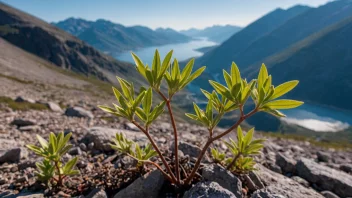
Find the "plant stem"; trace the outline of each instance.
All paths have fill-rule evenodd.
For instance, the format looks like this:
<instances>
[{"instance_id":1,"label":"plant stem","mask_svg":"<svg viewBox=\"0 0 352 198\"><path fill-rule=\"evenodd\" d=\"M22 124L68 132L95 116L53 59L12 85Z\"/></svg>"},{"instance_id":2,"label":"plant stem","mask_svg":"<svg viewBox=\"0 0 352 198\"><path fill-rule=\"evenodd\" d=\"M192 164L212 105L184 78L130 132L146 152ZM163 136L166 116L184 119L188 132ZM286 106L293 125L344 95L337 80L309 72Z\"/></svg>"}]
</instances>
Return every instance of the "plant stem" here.
<instances>
[{"instance_id":1,"label":"plant stem","mask_svg":"<svg viewBox=\"0 0 352 198\"><path fill-rule=\"evenodd\" d=\"M170 99L166 98L162 92L158 91L159 95L165 100L167 106L171 121L173 129L174 141L174 145L175 163L175 171L177 179L177 182L180 183L180 173L179 168L178 143L178 134L176 125L172 110L171 104L171 97Z\"/></svg>"},{"instance_id":2,"label":"plant stem","mask_svg":"<svg viewBox=\"0 0 352 198\"><path fill-rule=\"evenodd\" d=\"M192 171L189 176L185 179L185 184L189 184L192 180L199 168L201 160L206 152L208 148L211 144L212 142L221 138L229 133L236 128L247 118L251 116L257 112L258 110L258 108L256 108L246 115L240 117L240 119L232 126L229 129L222 133L214 137L209 137L208 141L207 142L204 146L199 156L198 157L194 167L192 170Z\"/></svg>"},{"instance_id":3,"label":"plant stem","mask_svg":"<svg viewBox=\"0 0 352 198\"><path fill-rule=\"evenodd\" d=\"M132 123L140 129L147 137L151 143L153 147L158 154L162 161L165 167L169 173L172 179L172 183L176 183L177 185L177 180L171 169L161 152L159 148L156 144L153 139L150 135L148 131L141 127L136 121L132 121Z\"/></svg>"},{"instance_id":4,"label":"plant stem","mask_svg":"<svg viewBox=\"0 0 352 198\"><path fill-rule=\"evenodd\" d=\"M59 186L62 186L63 181L61 180L63 179L60 171L59 162L57 161L55 161L55 166L57 170L58 174L58 178L59 176L57 183Z\"/></svg>"},{"instance_id":5,"label":"plant stem","mask_svg":"<svg viewBox=\"0 0 352 198\"><path fill-rule=\"evenodd\" d=\"M140 160L133 156L127 153L128 156L138 161L144 162L145 163L149 163L153 165L158 169L159 169L159 170L164 176L165 177L171 182L173 182L172 178L156 163L152 161L148 160Z\"/></svg>"},{"instance_id":6,"label":"plant stem","mask_svg":"<svg viewBox=\"0 0 352 198\"><path fill-rule=\"evenodd\" d=\"M233 160L232 160L230 164L227 164L229 165L225 168L228 170L235 164L237 160L241 155L241 153L238 153Z\"/></svg>"}]
</instances>

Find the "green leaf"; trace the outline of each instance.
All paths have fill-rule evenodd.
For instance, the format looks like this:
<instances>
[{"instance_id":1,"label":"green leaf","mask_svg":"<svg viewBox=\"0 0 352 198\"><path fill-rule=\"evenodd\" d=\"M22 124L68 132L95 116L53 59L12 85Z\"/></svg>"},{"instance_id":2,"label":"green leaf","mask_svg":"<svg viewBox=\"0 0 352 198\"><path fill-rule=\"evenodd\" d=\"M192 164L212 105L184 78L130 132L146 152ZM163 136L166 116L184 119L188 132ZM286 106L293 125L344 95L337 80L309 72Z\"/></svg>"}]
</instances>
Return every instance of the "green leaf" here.
<instances>
[{"instance_id":1,"label":"green leaf","mask_svg":"<svg viewBox=\"0 0 352 198\"><path fill-rule=\"evenodd\" d=\"M145 97L144 95L143 105L143 109L146 115L149 115L151 109L152 101L152 90L150 87L146 92Z\"/></svg>"},{"instance_id":2,"label":"green leaf","mask_svg":"<svg viewBox=\"0 0 352 198\"><path fill-rule=\"evenodd\" d=\"M117 100L119 101L119 98L123 95L118 91L119 90L114 87L112 87L114 94Z\"/></svg>"},{"instance_id":3,"label":"green leaf","mask_svg":"<svg viewBox=\"0 0 352 198\"><path fill-rule=\"evenodd\" d=\"M143 76L146 78L146 75L145 70L146 70L144 66L144 65L138 56L132 52L133 53L131 53L135 63L137 67L136 67L138 72Z\"/></svg>"},{"instance_id":4,"label":"green leaf","mask_svg":"<svg viewBox=\"0 0 352 198\"><path fill-rule=\"evenodd\" d=\"M265 81L263 87L266 93L268 92L270 88L272 83L272 78L270 74L267 79Z\"/></svg>"},{"instance_id":5,"label":"green leaf","mask_svg":"<svg viewBox=\"0 0 352 198\"><path fill-rule=\"evenodd\" d=\"M155 52L152 64L152 70L153 78L156 79L158 78L159 72L161 66L160 63L161 65L160 56L158 50L155 50Z\"/></svg>"},{"instance_id":6,"label":"green leaf","mask_svg":"<svg viewBox=\"0 0 352 198\"><path fill-rule=\"evenodd\" d=\"M146 69L146 77L148 81L151 86L154 86L154 80L152 72L148 69Z\"/></svg>"},{"instance_id":7,"label":"green leaf","mask_svg":"<svg viewBox=\"0 0 352 198\"><path fill-rule=\"evenodd\" d=\"M194 104L193 102L194 109L199 119L202 117L202 111L195 102Z\"/></svg>"},{"instance_id":8,"label":"green leaf","mask_svg":"<svg viewBox=\"0 0 352 198\"><path fill-rule=\"evenodd\" d=\"M114 113L117 111L115 109L107 106L102 105L98 105L98 109L99 108L104 111L110 113Z\"/></svg>"},{"instance_id":9,"label":"green leaf","mask_svg":"<svg viewBox=\"0 0 352 198\"><path fill-rule=\"evenodd\" d=\"M268 99L271 100L272 100L277 98L285 94L290 91L294 88L296 87L299 82L300 81L295 80L293 81L286 82L276 87L275 86L275 91L273 95Z\"/></svg>"},{"instance_id":10,"label":"green leaf","mask_svg":"<svg viewBox=\"0 0 352 198\"><path fill-rule=\"evenodd\" d=\"M253 137L254 132L254 128L253 128L249 130L245 136L243 140L244 141L244 145L246 146L249 145L249 144L251 141Z\"/></svg>"},{"instance_id":11,"label":"green leaf","mask_svg":"<svg viewBox=\"0 0 352 198\"><path fill-rule=\"evenodd\" d=\"M186 116L194 120L199 120L198 117L199 116L193 115L195 114L185 113Z\"/></svg>"},{"instance_id":12,"label":"green leaf","mask_svg":"<svg viewBox=\"0 0 352 198\"><path fill-rule=\"evenodd\" d=\"M64 168L63 166L64 173L70 173L70 172L76 164L78 160L78 157L75 157L73 158L65 164Z\"/></svg>"},{"instance_id":13,"label":"green leaf","mask_svg":"<svg viewBox=\"0 0 352 198\"><path fill-rule=\"evenodd\" d=\"M141 103L144 98L144 97L146 93L146 91L144 91L140 92L140 93L136 98L133 105L133 108L137 108Z\"/></svg>"},{"instance_id":14,"label":"green leaf","mask_svg":"<svg viewBox=\"0 0 352 198\"><path fill-rule=\"evenodd\" d=\"M208 91L201 89L201 91L205 96L208 100L212 98L211 92L210 94Z\"/></svg>"},{"instance_id":15,"label":"green leaf","mask_svg":"<svg viewBox=\"0 0 352 198\"><path fill-rule=\"evenodd\" d=\"M174 59L174 63L172 68L171 77L172 81L176 81L178 82L180 78L180 71L178 61L177 59Z\"/></svg>"},{"instance_id":16,"label":"green leaf","mask_svg":"<svg viewBox=\"0 0 352 198\"><path fill-rule=\"evenodd\" d=\"M272 115L279 117L286 117L286 115L285 115L281 112L277 110L268 108L267 108L262 111L264 111Z\"/></svg>"},{"instance_id":17,"label":"green leaf","mask_svg":"<svg viewBox=\"0 0 352 198\"><path fill-rule=\"evenodd\" d=\"M202 67L197 70L192 74L191 75L187 80L182 86L181 88L185 87L185 86L201 75L202 73L206 68L206 66L204 66Z\"/></svg>"},{"instance_id":18,"label":"green leaf","mask_svg":"<svg viewBox=\"0 0 352 198\"><path fill-rule=\"evenodd\" d=\"M130 90L131 86L128 82L121 78L117 77L117 78L119 82L124 95L127 99L131 101L133 99L133 95L132 97L131 92Z\"/></svg>"},{"instance_id":19,"label":"green leaf","mask_svg":"<svg viewBox=\"0 0 352 198\"><path fill-rule=\"evenodd\" d=\"M227 73L226 70L223 70L223 75L226 82L228 88L231 89L232 87L232 80L230 74Z\"/></svg>"},{"instance_id":20,"label":"green leaf","mask_svg":"<svg viewBox=\"0 0 352 198\"><path fill-rule=\"evenodd\" d=\"M194 62L194 58L192 58L186 65L182 72L181 76L181 80L180 84L182 85L186 82L187 82L188 77L189 78L193 68Z\"/></svg>"},{"instance_id":21,"label":"green leaf","mask_svg":"<svg viewBox=\"0 0 352 198\"><path fill-rule=\"evenodd\" d=\"M237 65L235 64L237 63L232 62L231 69L231 74L232 84L236 84L241 82L241 77L240 72Z\"/></svg>"},{"instance_id":22,"label":"green leaf","mask_svg":"<svg viewBox=\"0 0 352 198\"><path fill-rule=\"evenodd\" d=\"M264 87L264 83L267 78L268 78L268 74L267 69L264 63L263 63L259 72L257 85L258 85L257 87L260 91L260 88Z\"/></svg>"},{"instance_id":23,"label":"green leaf","mask_svg":"<svg viewBox=\"0 0 352 198\"><path fill-rule=\"evenodd\" d=\"M158 77L158 81L162 80L161 79L164 75L168 68L169 68L171 59L173 52L173 50L171 50L165 57L162 64L161 70Z\"/></svg>"},{"instance_id":24,"label":"green leaf","mask_svg":"<svg viewBox=\"0 0 352 198\"><path fill-rule=\"evenodd\" d=\"M242 130L240 126L238 126L237 131L237 138L239 142L242 142L243 140L243 134Z\"/></svg>"},{"instance_id":25,"label":"green leaf","mask_svg":"<svg viewBox=\"0 0 352 198\"><path fill-rule=\"evenodd\" d=\"M37 138L39 142L43 148L48 148L48 143L45 139L38 135L36 135Z\"/></svg>"},{"instance_id":26,"label":"green leaf","mask_svg":"<svg viewBox=\"0 0 352 198\"><path fill-rule=\"evenodd\" d=\"M267 103L263 106L264 108L267 107L273 109L288 109L295 108L304 104L303 102L294 100L290 100L282 99L284 100L280 100L272 101Z\"/></svg>"},{"instance_id":27,"label":"green leaf","mask_svg":"<svg viewBox=\"0 0 352 198\"><path fill-rule=\"evenodd\" d=\"M265 92L263 87L261 87L259 92L258 105L261 105L265 98Z\"/></svg>"},{"instance_id":28,"label":"green leaf","mask_svg":"<svg viewBox=\"0 0 352 198\"><path fill-rule=\"evenodd\" d=\"M223 85L215 81L209 80L209 83L212 85L216 92L217 92L222 95L227 97L230 101L231 100L233 99L232 95L231 95L229 90Z\"/></svg>"}]
</instances>

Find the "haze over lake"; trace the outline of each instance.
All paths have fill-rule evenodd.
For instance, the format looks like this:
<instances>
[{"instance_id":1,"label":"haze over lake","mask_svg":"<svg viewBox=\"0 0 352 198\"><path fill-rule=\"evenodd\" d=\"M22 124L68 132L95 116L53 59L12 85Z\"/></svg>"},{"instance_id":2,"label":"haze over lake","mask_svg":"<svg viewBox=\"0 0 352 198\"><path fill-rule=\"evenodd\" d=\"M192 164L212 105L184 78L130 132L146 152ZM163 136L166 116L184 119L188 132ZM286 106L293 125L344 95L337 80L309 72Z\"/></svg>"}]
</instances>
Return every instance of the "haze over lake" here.
<instances>
[{"instance_id":1,"label":"haze over lake","mask_svg":"<svg viewBox=\"0 0 352 198\"><path fill-rule=\"evenodd\" d=\"M170 44L161 46L157 46L142 48L137 50L133 50L133 52L139 56L143 62L149 64L147 65L151 65L155 49L158 49L159 52L161 57L163 58L170 50L174 50L173 55L173 57L178 59L179 63L181 61L183 61L193 57L198 57L202 55L203 55L203 53L195 50L204 47L213 46L218 44L218 43L211 41L210 42L207 38L201 37L203 38L196 38L196 39L186 43ZM119 60L130 62L134 62L131 55L131 51L130 51L119 54L115 57Z\"/></svg>"}]
</instances>

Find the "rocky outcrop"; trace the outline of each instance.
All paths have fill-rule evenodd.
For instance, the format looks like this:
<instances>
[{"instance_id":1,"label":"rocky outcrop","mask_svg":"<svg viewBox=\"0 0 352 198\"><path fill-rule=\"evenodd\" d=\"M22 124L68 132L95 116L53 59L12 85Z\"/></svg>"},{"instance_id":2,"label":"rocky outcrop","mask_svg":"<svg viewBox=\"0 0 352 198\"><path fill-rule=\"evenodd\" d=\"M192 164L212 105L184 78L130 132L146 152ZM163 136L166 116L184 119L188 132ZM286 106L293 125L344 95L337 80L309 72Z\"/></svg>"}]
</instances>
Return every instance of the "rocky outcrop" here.
<instances>
[{"instance_id":1,"label":"rocky outcrop","mask_svg":"<svg viewBox=\"0 0 352 198\"><path fill-rule=\"evenodd\" d=\"M258 164L257 166L258 170L256 172L266 187L265 188L265 192L272 194L276 194L291 198L300 198L304 197L315 198L323 198L323 196L315 191L315 190L307 188L303 186L297 182L291 179L280 174L274 172L268 169L263 166Z\"/></svg>"},{"instance_id":2,"label":"rocky outcrop","mask_svg":"<svg viewBox=\"0 0 352 198\"><path fill-rule=\"evenodd\" d=\"M113 197L116 198L128 198L126 197L151 198L158 197L159 192L164 182L164 177L160 171L156 170L149 173L147 174L142 177L139 178L127 187L122 190Z\"/></svg>"},{"instance_id":3,"label":"rocky outcrop","mask_svg":"<svg viewBox=\"0 0 352 198\"><path fill-rule=\"evenodd\" d=\"M216 164L210 164L212 165L208 165L203 168L202 175L203 179L207 180L208 181L212 181L216 182L224 188L232 192L237 197L241 197L242 195L242 182L230 172L228 171L224 168Z\"/></svg>"},{"instance_id":4,"label":"rocky outcrop","mask_svg":"<svg viewBox=\"0 0 352 198\"><path fill-rule=\"evenodd\" d=\"M284 173L293 173L295 172L295 168L296 162L295 160L287 157L280 153L277 153L276 156L276 163L281 169Z\"/></svg>"},{"instance_id":5,"label":"rocky outcrop","mask_svg":"<svg viewBox=\"0 0 352 198\"><path fill-rule=\"evenodd\" d=\"M319 164L310 159L302 158L296 165L297 174L301 177L305 179L312 184L315 184L318 189L331 191L342 197L352 197L352 176L346 173Z\"/></svg>"},{"instance_id":6,"label":"rocky outcrop","mask_svg":"<svg viewBox=\"0 0 352 198\"><path fill-rule=\"evenodd\" d=\"M67 109L66 108L65 115L68 116L72 117L87 118L92 118L90 119L94 118L94 116L90 111L86 110L81 107L71 107Z\"/></svg>"},{"instance_id":7,"label":"rocky outcrop","mask_svg":"<svg viewBox=\"0 0 352 198\"><path fill-rule=\"evenodd\" d=\"M0 150L0 164L7 162L8 163L15 163L20 161L21 157L21 148L11 148L13 149L4 150Z\"/></svg>"},{"instance_id":8,"label":"rocky outcrop","mask_svg":"<svg viewBox=\"0 0 352 198\"><path fill-rule=\"evenodd\" d=\"M243 196L236 196L231 192L228 190L222 187L222 186L215 182L207 181L209 182L199 182L188 191L184 194L183 198L198 198L202 197L213 198L240 198Z\"/></svg>"}]
</instances>

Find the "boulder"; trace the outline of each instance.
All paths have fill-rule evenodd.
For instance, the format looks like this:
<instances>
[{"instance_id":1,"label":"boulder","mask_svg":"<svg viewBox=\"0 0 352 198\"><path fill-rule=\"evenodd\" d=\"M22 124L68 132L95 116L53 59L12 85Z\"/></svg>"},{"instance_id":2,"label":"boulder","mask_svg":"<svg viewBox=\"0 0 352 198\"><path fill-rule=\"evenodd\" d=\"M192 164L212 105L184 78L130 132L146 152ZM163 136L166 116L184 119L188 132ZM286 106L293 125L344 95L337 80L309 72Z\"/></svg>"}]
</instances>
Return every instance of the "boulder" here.
<instances>
[{"instance_id":1,"label":"boulder","mask_svg":"<svg viewBox=\"0 0 352 198\"><path fill-rule=\"evenodd\" d=\"M348 173L352 173L352 164L341 164L339 168L343 171L344 171Z\"/></svg>"},{"instance_id":2,"label":"boulder","mask_svg":"<svg viewBox=\"0 0 352 198\"><path fill-rule=\"evenodd\" d=\"M265 189L260 189L262 190L258 190L253 193L251 197L252 198L286 198L286 197L280 194L276 194L269 191Z\"/></svg>"},{"instance_id":3,"label":"boulder","mask_svg":"<svg viewBox=\"0 0 352 198\"><path fill-rule=\"evenodd\" d=\"M16 163L20 161L21 157L21 148L11 148L13 149L1 150L0 151L0 164L5 163Z\"/></svg>"},{"instance_id":4,"label":"boulder","mask_svg":"<svg viewBox=\"0 0 352 198\"><path fill-rule=\"evenodd\" d=\"M36 125L36 122L34 120L24 119L18 118L20 119L15 119L9 124L14 125L16 125L18 127L22 127Z\"/></svg>"},{"instance_id":5,"label":"boulder","mask_svg":"<svg viewBox=\"0 0 352 198\"><path fill-rule=\"evenodd\" d=\"M296 166L297 174L301 177L305 179L309 182L315 184L319 189L331 191L335 193L341 197L352 197L352 176L344 172L336 170L326 166L317 163L309 159L303 158L299 160Z\"/></svg>"},{"instance_id":6,"label":"boulder","mask_svg":"<svg viewBox=\"0 0 352 198\"><path fill-rule=\"evenodd\" d=\"M90 119L94 118L94 116L91 111L86 110L81 107L69 107L71 108L67 108L65 112L65 115L71 117L88 118L92 118Z\"/></svg>"},{"instance_id":7,"label":"boulder","mask_svg":"<svg viewBox=\"0 0 352 198\"><path fill-rule=\"evenodd\" d=\"M280 153L277 153L276 156L276 163L281 169L284 173L293 173L295 172L295 168L296 162L294 159L290 158L287 157Z\"/></svg>"},{"instance_id":8,"label":"boulder","mask_svg":"<svg viewBox=\"0 0 352 198\"><path fill-rule=\"evenodd\" d=\"M155 170L139 178L127 187L123 189L114 196L114 198L125 198L129 197L142 198L151 198L158 197L159 192L164 182L164 177L160 171L159 170Z\"/></svg>"},{"instance_id":9,"label":"boulder","mask_svg":"<svg viewBox=\"0 0 352 198\"><path fill-rule=\"evenodd\" d=\"M338 196L333 193L329 191L322 191L321 194L326 198L339 198L339 196Z\"/></svg>"},{"instance_id":10,"label":"boulder","mask_svg":"<svg viewBox=\"0 0 352 198\"><path fill-rule=\"evenodd\" d=\"M52 102L47 102L46 104L50 110L56 112L61 112L59 113L63 112L63 111L60 106L56 103Z\"/></svg>"},{"instance_id":11,"label":"boulder","mask_svg":"<svg viewBox=\"0 0 352 198\"><path fill-rule=\"evenodd\" d=\"M208 181L206 182L200 182L195 185L189 190L184 194L183 198L198 198L202 197L207 198L240 198L243 196L236 196L230 191L222 187L222 186L215 182Z\"/></svg>"},{"instance_id":12,"label":"boulder","mask_svg":"<svg viewBox=\"0 0 352 198\"><path fill-rule=\"evenodd\" d=\"M25 102L32 103L32 104L36 103L34 99L33 101L33 99L20 96L18 96L15 100L15 102Z\"/></svg>"},{"instance_id":13,"label":"boulder","mask_svg":"<svg viewBox=\"0 0 352 198\"><path fill-rule=\"evenodd\" d=\"M208 181L212 181L216 182L224 188L225 188L230 191L237 197L241 197L242 193L242 182L229 171L217 164L213 164L204 166L202 172L202 178Z\"/></svg>"},{"instance_id":14,"label":"boulder","mask_svg":"<svg viewBox=\"0 0 352 198\"><path fill-rule=\"evenodd\" d=\"M315 191L316 190L306 188L297 182L289 178L277 173L270 170L259 164L258 163L255 167L259 170L256 172L266 187L265 190L270 193L272 194L276 194L291 198L300 198L304 197L315 198L323 198L323 196Z\"/></svg>"},{"instance_id":15,"label":"boulder","mask_svg":"<svg viewBox=\"0 0 352 198\"><path fill-rule=\"evenodd\" d=\"M201 152L201 149L199 147L186 142L180 141L178 145L178 149L182 151L185 155L189 155L190 157L197 158ZM175 145L174 146L174 141L172 141L172 144L170 148L171 151L174 151Z\"/></svg>"},{"instance_id":16,"label":"boulder","mask_svg":"<svg viewBox=\"0 0 352 198\"><path fill-rule=\"evenodd\" d=\"M141 132L142 133L137 133L132 131L117 129L101 127L93 127L89 129L87 134L85 135L81 141L87 144L89 144L93 143L94 147L96 150L105 151L110 151L114 150L110 147L109 143L111 143L111 141L115 136L117 132L123 133L126 137L143 145L143 144L147 142L147 137Z\"/></svg>"},{"instance_id":17,"label":"boulder","mask_svg":"<svg viewBox=\"0 0 352 198\"><path fill-rule=\"evenodd\" d=\"M332 156L328 153L322 151L318 151L317 154L318 161L323 162L329 162L331 157Z\"/></svg>"},{"instance_id":18,"label":"boulder","mask_svg":"<svg viewBox=\"0 0 352 198\"><path fill-rule=\"evenodd\" d=\"M302 178L298 176L295 176L291 177L291 179L299 183L305 187L309 188L310 186L309 182Z\"/></svg>"}]
</instances>

